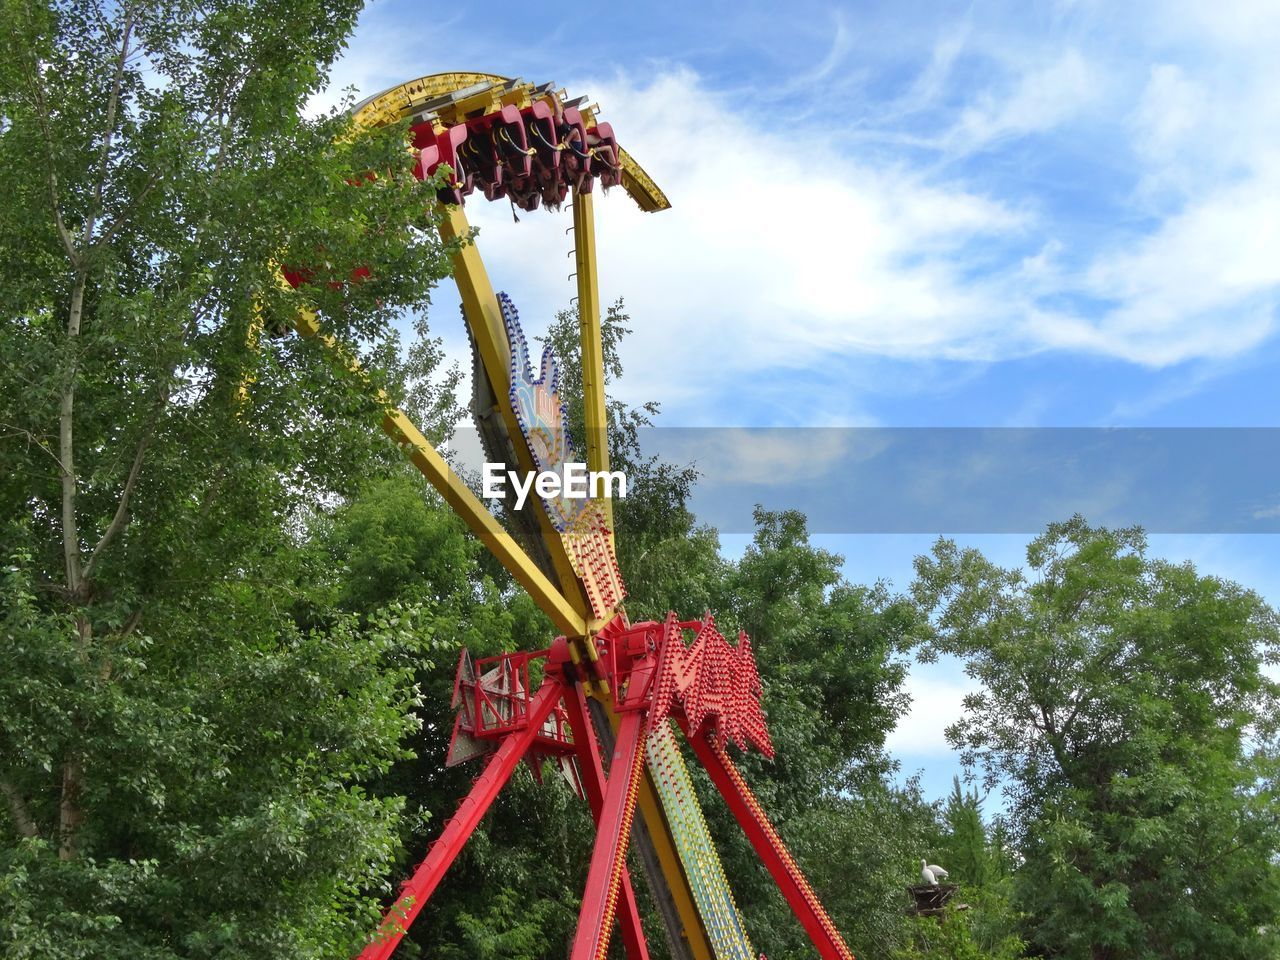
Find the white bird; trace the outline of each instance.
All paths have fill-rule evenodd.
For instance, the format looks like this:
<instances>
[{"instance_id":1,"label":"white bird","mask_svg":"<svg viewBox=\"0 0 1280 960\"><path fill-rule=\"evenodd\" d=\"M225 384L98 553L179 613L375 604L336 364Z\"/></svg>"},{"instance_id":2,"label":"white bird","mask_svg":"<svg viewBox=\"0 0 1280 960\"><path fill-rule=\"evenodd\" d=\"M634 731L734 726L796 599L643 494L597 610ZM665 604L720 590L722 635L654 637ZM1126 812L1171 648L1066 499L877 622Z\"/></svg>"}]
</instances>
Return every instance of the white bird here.
<instances>
[{"instance_id":1,"label":"white bird","mask_svg":"<svg viewBox=\"0 0 1280 960\"><path fill-rule=\"evenodd\" d=\"M931 865L927 864L927 860L922 859L922 869L921 874L925 883L931 885L938 885L939 879L948 877L948 871L937 865Z\"/></svg>"}]
</instances>

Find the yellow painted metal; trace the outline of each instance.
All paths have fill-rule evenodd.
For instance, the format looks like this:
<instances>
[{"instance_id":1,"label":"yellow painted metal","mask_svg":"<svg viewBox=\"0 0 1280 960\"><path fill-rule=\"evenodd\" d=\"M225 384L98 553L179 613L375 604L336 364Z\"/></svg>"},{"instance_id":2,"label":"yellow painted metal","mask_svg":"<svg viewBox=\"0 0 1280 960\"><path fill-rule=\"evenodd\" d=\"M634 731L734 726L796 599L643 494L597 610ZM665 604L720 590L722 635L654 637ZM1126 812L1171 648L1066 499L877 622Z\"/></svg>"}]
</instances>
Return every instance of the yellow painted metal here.
<instances>
[{"instance_id":1,"label":"yellow painted metal","mask_svg":"<svg viewBox=\"0 0 1280 960\"><path fill-rule=\"evenodd\" d=\"M252 306L252 314L246 335L246 346L251 351L257 351L264 325L261 304L255 300ZM237 389L237 416L241 415L248 404L250 389L256 378L252 372L243 375Z\"/></svg>"},{"instance_id":2,"label":"yellow painted metal","mask_svg":"<svg viewBox=\"0 0 1280 960\"><path fill-rule=\"evenodd\" d=\"M356 106L353 118L358 127L372 127L387 124L407 116L427 102L453 92L483 83L496 84L505 82L507 78L492 74L472 72L454 72L429 75L405 82L371 97Z\"/></svg>"},{"instance_id":3,"label":"yellow painted metal","mask_svg":"<svg viewBox=\"0 0 1280 960\"><path fill-rule=\"evenodd\" d=\"M374 396L384 412L382 428L401 446L409 460L421 471L451 507L539 605L560 630L571 636L582 636L587 630L587 623L582 611L569 602L449 466L435 448L404 413L393 406L386 394L379 389ZM316 316L311 310L300 310L294 319L295 328L304 336L318 339L337 360L363 379L364 371L347 349L330 336L320 333Z\"/></svg>"},{"instance_id":4,"label":"yellow painted metal","mask_svg":"<svg viewBox=\"0 0 1280 960\"><path fill-rule=\"evenodd\" d=\"M672 206L667 197L638 162L624 149L619 146L619 162L622 168L622 186L644 212L656 212L668 209Z\"/></svg>"},{"instance_id":5,"label":"yellow painted metal","mask_svg":"<svg viewBox=\"0 0 1280 960\"><path fill-rule=\"evenodd\" d=\"M609 461L600 303L596 251L593 198L590 193L575 192L573 202L573 217L582 375L584 396L587 464L590 471L608 471ZM613 531L612 500L605 497L603 504L608 528Z\"/></svg>"},{"instance_id":6,"label":"yellow painted metal","mask_svg":"<svg viewBox=\"0 0 1280 960\"><path fill-rule=\"evenodd\" d=\"M510 347L499 304L476 246L472 241L457 247L453 255L453 269L467 323L498 402L498 407L516 455L518 469L526 473L535 472L538 468L526 443L509 399L510 383ZM579 579L574 571L562 539L546 512L538 506L535 510L542 538L550 554L561 592L585 617L588 606ZM440 233L446 241L468 239L471 231L461 206L447 206L440 224Z\"/></svg>"}]
</instances>

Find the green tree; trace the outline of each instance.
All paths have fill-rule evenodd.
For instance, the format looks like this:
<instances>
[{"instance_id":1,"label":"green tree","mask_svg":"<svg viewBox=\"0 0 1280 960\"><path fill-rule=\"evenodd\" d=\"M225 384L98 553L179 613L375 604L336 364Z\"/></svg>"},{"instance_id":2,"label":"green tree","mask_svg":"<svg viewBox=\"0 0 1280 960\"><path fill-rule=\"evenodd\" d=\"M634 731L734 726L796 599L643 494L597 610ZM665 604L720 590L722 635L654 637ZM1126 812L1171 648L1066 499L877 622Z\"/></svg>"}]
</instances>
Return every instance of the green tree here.
<instances>
[{"instance_id":1,"label":"green tree","mask_svg":"<svg viewBox=\"0 0 1280 960\"><path fill-rule=\"evenodd\" d=\"M1077 518L1051 527L1028 546L1027 571L999 568L977 553L943 540L917 562L916 599L936 617L937 634L927 650L958 655L983 689L967 699L965 716L947 732L967 762L982 766L990 783L1006 781L1011 797L1011 825L1021 861L1015 876L1015 898L1033 944L1050 955L1077 958L1255 957L1275 950L1280 906L1280 819L1277 815L1275 729L1277 684L1263 671L1280 638L1276 613L1248 589L1146 556L1142 531L1094 529Z\"/></svg>"},{"instance_id":2,"label":"green tree","mask_svg":"<svg viewBox=\"0 0 1280 960\"><path fill-rule=\"evenodd\" d=\"M399 801L367 790L402 753L414 727L415 673L435 646L429 599L352 614L298 606L318 595L300 543L316 510L351 496L372 476L397 469L398 454L370 429L378 413L361 388L312 342L274 337L303 298L320 311L328 328L395 376L375 378L433 408L420 382L431 357L396 365L391 319L422 304L448 263L425 215L433 187L413 179L400 128L355 136L344 114L302 115L354 25L360 4L197 0L188 3L4 0L0 49L0 165L8 189L0 213L0 561L5 564L0 616L0 953L13 957L334 956L363 940L375 906L364 891L379 884L397 850ZM278 284L275 262L307 266L314 282L295 295ZM362 283L347 282L366 263L376 267Z\"/></svg>"},{"instance_id":3,"label":"green tree","mask_svg":"<svg viewBox=\"0 0 1280 960\"><path fill-rule=\"evenodd\" d=\"M553 629L527 596L506 575L495 581L480 561L484 551L459 518L418 477L402 472L369 483L348 502L314 519L308 543L308 566L319 572L299 604L305 615L372 617L389 605L428 606L437 646L450 654L421 662L415 676L421 693L415 712L422 724L406 741L410 753L368 786L371 793L406 802L401 828L403 851L388 879L396 882L413 870L471 785L481 760L448 770L444 764L454 717L451 701L456 651L464 646L476 657L547 645ZM498 956L521 960L557 957L573 930L593 831L585 805L557 782L549 767L546 785L539 787L524 766L513 778L407 936L400 954L438 957Z\"/></svg>"},{"instance_id":4,"label":"green tree","mask_svg":"<svg viewBox=\"0 0 1280 960\"><path fill-rule=\"evenodd\" d=\"M994 872L982 814L982 800L975 792L962 789L959 776L953 779L953 791L948 797L942 813L947 830L943 849L950 882L963 883L973 887L982 887L991 881Z\"/></svg>"},{"instance_id":5,"label":"green tree","mask_svg":"<svg viewBox=\"0 0 1280 960\"><path fill-rule=\"evenodd\" d=\"M900 787L890 784L884 776L864 773L851 781L850 789L813 800L808 810L784 822L788 840L836 924L856 957L891 957L908 942L913 929L905 913L910 902L906 889L919 870L919 852L929 847L937 833L936 810L922 798L918 782L913 778ZM772 937L785 943L766 953L771 958L809 958L813 951L794 930L795 921L782 913L780 905L773 907L775 922L788 933Z\"/></svg>"},{"instance_id":6,"label":"green tree","mask_svg":"<svg viewBox=\"0 0 1280 960\"><path fill-rule=\"evenodd\" d=\"M905 878L934 816L914 789L894 790L886 782L892 766L883 749L886 736L906 707L904 654L915 641L922 624L914 606L883 588L851 586L841 575L842 558L811 543L803 515L793 511L774 512L756 508L754 539L738 562L728 566L712 607L725 630L746 630L759 662L770 732L778 754L772 762L752 753L739 759L746 777L857 954L884 952L902 938ZM775 960L811 956L812 946L722 803L699 773L697 777L709 819L756 947Z\"/></svg>"},{"instance_id":7,"label":"green tree","mask_svg":"<svg viewBox=\"0 0 1280 960\"><path fill-rule=\"evenodd\" d=\"M954 902L967 904L968 910L962 916L963 942L983 951L983 956L1002 957L1021 957L1024 944L1018 933L1020 918L1013 904L1012 872L1014 864L1003 838L1004 828L1002 818L989 825L983 814L984 798L974 789L963 789L958 775L953 782L953 790L942 809L943 835L938 845L941 852L941 861L949 871L948 881L959 885Z\"/></svg>"},{"instance_id":8,"label":"green tree","mask_svg":"<svg viewBox=\"0 0 1280 960\"><path fill-rule=\"evenodd\" d=\"M891 954L894 960L1017 960L1025 955L1023 942L1013 933L993 944L985 944L981 935L976 929L978 924L976 911L949 908L943 917L916 917L910 924L911 935L908 943Z\"/></svg>"}]
</instances>

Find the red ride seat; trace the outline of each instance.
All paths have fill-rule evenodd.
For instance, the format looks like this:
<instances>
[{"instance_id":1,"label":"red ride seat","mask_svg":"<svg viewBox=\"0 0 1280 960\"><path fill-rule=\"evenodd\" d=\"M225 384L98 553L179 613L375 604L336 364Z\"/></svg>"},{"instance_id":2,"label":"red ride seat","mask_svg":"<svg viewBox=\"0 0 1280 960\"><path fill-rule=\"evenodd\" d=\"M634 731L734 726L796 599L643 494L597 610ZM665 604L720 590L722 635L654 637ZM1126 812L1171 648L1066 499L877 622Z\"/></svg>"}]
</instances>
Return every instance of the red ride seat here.
<instances>
[{"instance_id":1,"label":"red ride seat","mask_svg":"<svg viewBox=\"0 0 1280 960\"><path fill-rule=\"evenodd\" d=\"M506 183L512 176L527 176L532 166L531 150L527 145L526 133L519 109L513 105L507 105L494 112L467 121L468 139L460 148L468 171L473 176L474 184L480 187L488 199L496 199L506 195Z\"/></svg>"},{"instance_id":2,"label":"red ride seat","mask_svg":"<svg viewBox=\"0 0 1280 960\"><path fill-rule=\"evenodd\" d=\"M447 164L453 172L449 184L436 192L440 202L448 204L462 204L462 197L474 191L474 179L467 171L466 166L458 150L467 141L467 127L462 123L435 133L430 123L412 127L413 145L421 150L414 173L421 180L433 175L441 164Z\"/></svg>"},{"instance_id":3,"label":"red ride seat","mask_svg":"<svg viewBox=\"0 0 1280 960\"><path fill-rule=\"evenodd\" d=\"M515 105L504 105L498 113L492 127L495 149L497 155L509 176L526 176L531 172L533 151L529 144L526 129L521 116L521 112Z\"/></svg>"},{"instance_id":4,"label":"red ride seat","mask_svg":"<svg viewBox=\"0 0 1280 960\"><path fill-rule=\"evenodd\" d=\"M551 170L559 169L560 156L551 106L544 101L538 100L521 111L528 145L534 148L535 167L539 165Z\"/></svg>"},{"instance_id":5,"label":"red ride seat","mask_svg":"<svg viewBox=\"0 0 1280 960\"><path fill-rule=\"evenodd\" d=\"M592 154L590 167L592 175L599 178L602 186L607 188L621 184L622 174L619 158L619 149L610 123L602 122L587 131L587 142Z\"/></svg>"}]
</instances>

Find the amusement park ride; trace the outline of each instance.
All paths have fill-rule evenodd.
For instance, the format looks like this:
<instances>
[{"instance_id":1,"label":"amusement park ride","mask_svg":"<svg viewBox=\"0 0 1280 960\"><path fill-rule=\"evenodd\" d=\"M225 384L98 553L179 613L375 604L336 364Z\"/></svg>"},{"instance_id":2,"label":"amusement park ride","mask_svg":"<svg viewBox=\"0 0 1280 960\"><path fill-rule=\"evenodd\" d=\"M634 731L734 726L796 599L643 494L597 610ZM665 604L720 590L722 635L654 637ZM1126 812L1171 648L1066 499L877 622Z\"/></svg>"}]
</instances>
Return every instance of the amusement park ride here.
<instances>
[{"instance_id":1,"label":"amusement park ride","mask_svg":"<svg viewBox=\"0 0 1280 960\"><path fill-rule=\"evenodd\" d=\"M853 960L846 945L727 751L728 743L774 756L761 705L761 685L748 636L729 644L708 614L702 620L629 623L621 604L626 592L613 549L611 505L607 499L532 498L524 511L507 510L514 530L501 525L407 417L382 397L384 429L563 633L545 650L459 661L452 700L457 716L447 763L483 758L483 770L391 907L360 960L388 959L522 758L538 772L549 759L590 807L597 829L570 960L604 960L616 920L628 960L647 960L649 954L627 864L628 841L634 842L675 957L685 960L756 960L679 750L677 729L707 772L824 960ZM422 77L375 96L354 107L356 126L366 129L408 118L420 179L448 166L439 197L443 238L464 241L471 233L462 209L467 197L507 198L522 210L572 205L586 419L586 462L591 472L609 470L593 210L593 189L620 186L647 212L669 208L666 198L591 107L553 88L486 74L454 73ZM475 355L472 407L489 460L525 472L555 471L575 459L567 433L555 359L546 350L535 368L512 300L494 292L474 243L458 244L452 262ZM321 330L318 316L303 308L293 322L301 334L318 338L351 366L351 353ZM541 683L532 688L530 665L539 660ZM286 279L296 288L304 279L286 270Z\"/></svg>"}]
</instances>

